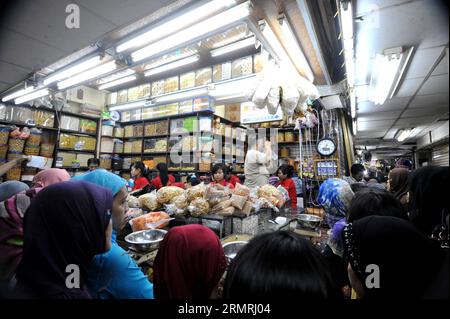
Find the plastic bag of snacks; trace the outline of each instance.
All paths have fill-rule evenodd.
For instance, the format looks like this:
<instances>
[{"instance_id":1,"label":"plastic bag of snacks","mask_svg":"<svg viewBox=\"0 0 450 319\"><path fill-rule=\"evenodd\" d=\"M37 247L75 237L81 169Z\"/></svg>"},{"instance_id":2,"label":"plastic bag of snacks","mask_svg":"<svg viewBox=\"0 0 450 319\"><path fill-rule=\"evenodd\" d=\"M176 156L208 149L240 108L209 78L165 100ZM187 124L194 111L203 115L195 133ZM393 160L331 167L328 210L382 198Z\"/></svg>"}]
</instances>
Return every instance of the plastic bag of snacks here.
<instances>
[{"instance_id":1,"label":"plastic bag of snacks","mask_svg":"<svg viewBox=\"0 0 450 319\"><path fill-rule=\"evenodd\" d=\"M240 210L242 210L248 198L248 196L242 196L233 194L230 199L232 204L234 207Z\"/></svg>"},{"instance_id":2,"label":"plastic bag of snacks","mask_svg":"<svg viewBox=\"0 0 450 319\"><path fill-rule=\"evenodd\" d=\"M128 207L133 208L139 208L140 206L140 202L138 198L131 195L128 195L126 199L126 200Z\"/></svg>"},{"instance_id":3,"label":"plastic bag of snacks","mask_svg":"<svg viewBox=\"0 0 450 319\"><path fill-rule=\"evenodd\" d=\"M240 184L241 183L236 183L235 189L233 190L233 194L245 197L248 197L250 194L250 189L244 185Z\"/></svg>"},{"instance_id":4,"label":"plastic bag of snacks","mask_svg":"<svg viewBox=\"0 0 450 319\"><path fill-rule=\"evenodd\" d=\"M278 189L271 185L263 185L257 190L257 194L259 198L263 198L267 200L273 205L277 207L281 207L284 205L285 201L283 196Z\"/></svg>"},{"instance_id":5,"label":"plastic bag of snacks","mask_svg":"<svg viewBox=\"0 0 450 319\"><path fill-rule=\"evenodd\" d=\"M201 198L195 198L190 204L187 209L193 217L197 217L199 216L208 214L210 210L210 206L208 202L205 199Z\"/></svg>"},{"instance_id":6,"label":"plastic bag of snacks","mask_svg":"<svg viewBox=\"0 0 450 319\"><path fill-rule=\"evenodd\" d=\"M222 210L215 212L217 215L225 216L229 216L233 215L235 211L235 207L231 206L229 207L228 207Z\"/></svg>"},{"instance_id":7,"label":"plastic bag of snacks","mask_svg":"<svg viewBox=\"0 0 450 319\"><path fill-rule=\"evenodd\" d=\"M215 213L219 211L223 210L233 205L230 199L228 200L226 200L219 203L213 207L212 206L211 212Z\"/></svg>"},{"instance_id":8,"label":"plastic bag of snacks","mask_svg":"<svg viewBox=\"0 0 450 319\"><path fill-rule=\"evenodd\" d=\"M161 204L168 204L173 198L183 194L184 193L184 189L174 186L165 186L167 187L163 187L157 191L157 194L156 194L158 202Z\"/></svg>"},{"instance_id":9,"label":"plastic bag of snacks","mask_svg":"<svg viewBox=\"0 0 450 319\"><path fill-rule=\"evenodd\" d=\"M132 219L129 222L132 228L133 232L144 230L152 229L163 228L168 226L170 220L170 216L165 212L151 212Z\"/></svg>"},{"instance_id":10,"label":"plastic bag of snacks","mask_svg":"<svg viewBox=\"0 0 450 319\"><path fill-rule=\"evenodd\" d=\"M187 210L185 209L179 208L174 204L165 204L164 206L166 213L167 213L171 216L172 215L178 216L182 216L187 214Z\"/></svg>"},{"instance_id":11,"label":"plastic bag of snacks","mask_svg":"<svg viewBox=\"0 0 450 319\"><path fill-rule=\"evenodd\" d=\"M146 194L142 195L138 198L139 204L140 207L151 211L157 210L160 206L160 205L157 199L157 195L156 191L153 191L153 192Z\"/></svg>"},{"instance_id":12,"label":"plastic bag of snacks","mask_svg":"<svg viewBox=\"0 0 450 319\"><path fill-rule=\"evenodd\" d=\"M206 191L206 187L204 183L201 183L201 184L194 186L186 190L186 198L190 201L194 200L195 198L204 197Z\"/></svg>"},{"instance_id":13,"label":"plastic bag of snacks","mask_svg":"<svg viewBox=\"0 0 450 319\"><path fill-rule=\"evenodd\" d=\"M175 205L177 208L185 210L189 204L189 202L185 194L183 194L178 196L177 196L173 198L170 202L170 203Z\"/></svg>"}]
</instances>

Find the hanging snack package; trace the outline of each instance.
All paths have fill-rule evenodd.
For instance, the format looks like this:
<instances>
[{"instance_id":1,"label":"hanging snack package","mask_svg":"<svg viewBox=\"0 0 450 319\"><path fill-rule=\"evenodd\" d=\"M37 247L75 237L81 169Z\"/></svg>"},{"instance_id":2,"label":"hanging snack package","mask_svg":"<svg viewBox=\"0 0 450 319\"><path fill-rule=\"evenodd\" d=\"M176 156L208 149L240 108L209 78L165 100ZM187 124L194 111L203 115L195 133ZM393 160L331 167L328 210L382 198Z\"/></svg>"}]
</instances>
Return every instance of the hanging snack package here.
<instances>
[{"instance_id":1,"label":"hanging snack package","mask_svg":"<svg viewBox=\"0 0 450 319\"><path fill-rule=\"evenodd\" d=\"M283 89L283 94L282 98L281 107L285 115L292 116L298 103L298 101L300 97L298 90L293 86L284 86Z\"/></svg>"},{"instance_id":2,"label":"hanging snack package","mask_svg":"<svg viewBox=\"0 0 450 319\"><path fill-rule=\"evenodd\" d=\"M280 88L281 87L277 86L272 88L271 89L267 98L267 107L269 114L273 115L277 113L280 102Z\"/></svg>"}]
</instances>

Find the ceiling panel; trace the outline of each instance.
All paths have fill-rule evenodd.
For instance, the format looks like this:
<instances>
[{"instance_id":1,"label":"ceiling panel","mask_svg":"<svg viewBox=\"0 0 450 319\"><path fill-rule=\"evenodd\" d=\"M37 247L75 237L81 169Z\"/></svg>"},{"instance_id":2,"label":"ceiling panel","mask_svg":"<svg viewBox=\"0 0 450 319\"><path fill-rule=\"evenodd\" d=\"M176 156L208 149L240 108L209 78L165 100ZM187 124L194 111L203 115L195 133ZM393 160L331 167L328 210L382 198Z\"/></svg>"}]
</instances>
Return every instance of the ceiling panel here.
<instances>
[{"instance_id":1,"label":"ceiling panel","mask_svg":"<svg viewBox=\"0 0 450 319\"><path fill-rule=\"evenodd\" d=\"M430 124L436 120L438 116L424 116L422 117L411 118L407 118L399 119L396 124L397 125L403 127L413 127L419 125L423 125Z\"/></svg>"},{"instance_id":2,"label":"ceiling panel","mask_svg":"<svg viewBox=\"0 0 450 319\"><path fill-rule=\"evenodd\" d=\"M413 79L409 79L403 80L400 86L400 88L395 96L398 97L410 97L414 95L421 84L423 82L424 78L417 78Z\"/></svg>"},{"instance_id":3,"label":"ceiling panel","mask_svg":"<svg viewBox=\"0 0 450 319\"><path fill-rule=\"evenodd\" d=\"M449 66L448 62L449 62L447 53L442 59L438 65L436 67L432 74L432 76L447 74L448 74L449 70Z\"/></svg>"},{"instance_id":4,"label":"ceiling panel","mask_svg":"<svg viewBox=\"0 0 450 319\"><path fill-rule=\"evenodd\" d=\"M447 93L448 95L449 89L449 78L448 74L443 75L433 76L429 77L422 87L418 93L418 95L432 94L443 93Z\"/></svg>"},{"instance_id":5,"label":"ceiling panel","mask_svg":"<svg viewBox=\"0 0 450 319\"><path fill-rule=\"evenodd\" d=\"M443 114L446 110L448 113L448 108L444 107L441 107L437 108L423 108L417 109L419 108L409 109L407 110L403 113L401 118L406 118L417 117L434 115Z\"/></svg>"},{"instance_id":6,"label":"ceiling panel","mask_svg":"<svg viewBox=\"0 0 450 319\"><path fill-rule=\"evenodd\" d=\"M378 112L374 112L369 114L359 115L358 120L363 122L364 121L384 120L388 120L395 119L400 115L401 112L402 111L398 110L396 111Z\"/></svg>"},{"instance_id":7,"label":"ceiling panel","mask_svg":"<svg viewBox=\"0 0 450 319\"><path fill-rule=\"evenodd\" d=\"M395 97L390 100L388 100L382 105L376 105L372 102L368 101L358 102L358 114L372 113L386 111L402 110L407 104L410 99L409 97L405 98L401 98Z\"/></svg>"},{"instance_id":8,"label":"ceiling panel","mask_svg":"<svg viewBox=\"0 0 450 319\"><path fill-rule=\"evenodd\" d=\"M409 66L406 74L405 79L424 77L430 72L432 67L436 61L439 57L444 47L436 47L418 50L413 54L413 58Z\"/></svg>"},{"instance_id":9,"label":"ceiling panel","mask_svg":"<svg viewBox=\"0 0 450 319\"><path fill-rule=\"evenodd\" d=\"M448 106L449 104L449 96L448 92L446 93L435 94L427 95L422 95L414 97L414 98L409 106L409 108L420 108L427 107L433 105Z\"/></svg>"},{"instance_id":10,"label":"ceiling panel","mask_svg":"<svg viewBox=\"0 0 450 319\"><path fill-rule=\"evenodd\" d=\"M1 76L0 80L7 83L11 85L13 85L22 80L22 78L23 72L27 72L27 73L32 71L31 68L27 69L17 65L7 63L0 61L0 74Z\"/></svg>"}]
</instances>

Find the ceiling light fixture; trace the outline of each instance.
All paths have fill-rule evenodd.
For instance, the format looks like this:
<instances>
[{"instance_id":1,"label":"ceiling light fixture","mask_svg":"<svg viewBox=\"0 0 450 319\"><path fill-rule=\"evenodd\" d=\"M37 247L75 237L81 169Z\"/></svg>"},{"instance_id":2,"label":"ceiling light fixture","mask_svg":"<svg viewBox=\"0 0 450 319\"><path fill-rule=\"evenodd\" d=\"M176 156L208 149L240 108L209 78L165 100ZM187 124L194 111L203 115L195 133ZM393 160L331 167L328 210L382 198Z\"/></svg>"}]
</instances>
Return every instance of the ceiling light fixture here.
<instances>
[{"instance_id":1,"label":"ceiling light fixture","mask_svg":"<svg viewBox=\"0 0 450 319\"><path fill-rule=\"evenodd\" d=\"M299 68L301 72L310 82L314 82L314 76L311 68L297 40L291 27L288 22L287 18L283 15L279 20L284 39L287 46L286 48L288 53L295 65Z\"/></svg>"},{"instance_id":2,"label":"ceiling light fixture","mask_svg":"<svg viewBox=\"0 0 450 319\"><path fill-rule=\"evenodd\" d=\"M355 69L354 54L353 13L352 2L341 2L340 7L340 13L342 33L344 51L346 70L348 86L352 88L355 84Z\"/></svg>"},{"instance_id":3,"label":"ceiling light fixture","mask_svg":"<svg viewBox=\"0 0 450 319\"><path fill-rule=\"evenodd\" d=\"M5 97L2 98L2 102L6 102L8 101L16 98L30 93L34 91L36 89L32 86L30 86L28 87L20 90L5 96Z\"/></svg>"},{"instance_id":4,"label":"ceiling light fixture","mask_svg":"<svg viewBox=\"0 0 450 319\"><path fill-rule=\"evenodd\" d=\"M121 52L137 46L144 45L156 40L167 36L172 33L179 31L193 23L201 20L213 13L236 4L236 0L215 0L207 3L180 16L150 30L140 35L117 46L116 51Z\"/></svg>"},{"instance_id":5,"label":"ceiling light fixture","mask_svg":"<svg viewBox=\"0 0 450 319\"><path fill-rule=\"evenodd\" d=\"M135 70L131 69L126 69L126 70L118 72L109 76L102 78L99 81L98 79L98 84L100 85L108 83L124 77L135 74L136 72Z\"/></svg>"},{"instance_id":6,"label":"ceiling light fixture","mask_svg":"<svg viewBox=\"0 0 450 319\"><path fill-rule=\"evenodd\" d=\"M114 81L109 82L98 87L98 90L103 90L125 83L133 81L137 79L137 76L135 75L129 75L131 76L127 76Z\"/></svg>"},{"instance_id":7,"label":"ceiling light fixture","mask_svg":"<svg viewBox=\"0 0 450 319\"><path fill-rule=\"evenodd\" d=\"M111 111L122 111L140 108L144 107L146 103L146 101L135 101L137 102L125 103L108 107L108 110Z\"/></svg>"},{"instance_id":8,"label":"ceiling light fixture","mask_svg":"<svg viewBox=\"0 0 450 319\"><path fill-rule=\"evenodd\" d=\"M111 61L107 63L91 69L76 75L68 79L58 82L58 89L64 89L77 84L96 78L100 76L108 73L115 70L117 66L115 61Z\"/></svg>"},{"instance_id":9,"label":"ceiling light fixture","mask_svg":"<svg viewBox=\"0 0 450 319\"><path fill-rule=\"evenodd\" d=\"M97 56L90 58L89 59L82 62L76 64L64 70L55 72L51 74L46 78L44 79L43 83L44 85L48 85L55 82L59 80L65 79L71 76L92 68L101 63L101 57L102 56L98 55Z\"/></svg>"},{"instance_id":10,"label":"ceiling light fixture","mask_svg":"<svg viewBox=\"0 0 450 319\"><path fill-rule=\"evenodd\" d=\"M133 61L137 62L147 58L151 57L168 50L173 49L196 39L207 34L218 30L243 19L250 15L250 2L249 1L214 16L164 38L141 49L136 51L131 54Z\"/></svg>"},{"instance_id":11,"label":"ceiling light fixture","mask_svg":"<svg viewBox=\"0 0 450 319\"><path fill-rule=\"evenodd\" d=\"M401 129L395 134L394 138L396 138L399 142L403 142L405 139L409 138L413 131L412 129Z\"/></svg>"},{"instance_id":12,"label":"ceiling light fixture","mask_svg":"<svg viewBox=\"0 0 450 319\"><path fill-rule=\"evenodd\" d=\"M216 57L222 55L242 49L250 46L254 46L255 44L255 38L253 35L252 37L232 43L219 48L215 49L210 52L211 56L212 57Z\"/></svg>"},{"instance_id":13,"label":"ceiling light fixture","mask_svg":"<svg viewBox=\"0 0 450 319\"><path fill-rule=\"evenodd\" d=\"M404 52L402 46L390 49L384 50L384 54L377 54L375 58L370 84L370 100L377 104L383 104L387 99L391 99L397 91L404 72L410 59L414 49L414 46Z\"/></svg>"},{"instance_id":14,"label":"ceiling light fixture","mask_svg":"<svg viewBox=\"0 0 450 319\"><path fill-rule=\"evenodd\" d=\"M37 91L35 91L26 95L21 96L17 98L14 100L15 104L21 104L26 102L31 101L38 98L46 96L50 94L49 90L46 88L45 88Z\"/></svg>"},{"instance_id":15,"label":"ceiling light fixture","mask_svg":"<svg viewBox=\"0 0 450 319\"><path fill-rule=\"evenodd\" d=\"M174 69L190 64L194 63L199 61L199 57L198 55L194 55L189 57L178 60L174 62L159 66L160 67L153 68L149 70L144 73L144 76L147 77Z\"/></svg>"}]
</instances>

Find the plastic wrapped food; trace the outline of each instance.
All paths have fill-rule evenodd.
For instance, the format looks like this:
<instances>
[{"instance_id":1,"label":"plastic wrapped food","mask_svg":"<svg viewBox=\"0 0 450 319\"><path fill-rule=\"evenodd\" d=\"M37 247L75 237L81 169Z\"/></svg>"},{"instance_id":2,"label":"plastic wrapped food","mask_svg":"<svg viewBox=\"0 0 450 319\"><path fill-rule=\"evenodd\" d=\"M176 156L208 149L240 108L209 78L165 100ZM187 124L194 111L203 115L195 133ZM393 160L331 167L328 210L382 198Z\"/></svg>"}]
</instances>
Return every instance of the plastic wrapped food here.
<instances>
[{"instance_id":1,"label":"plastic wrapped food","mask_svg":"<svg viewBox=\"0 0 450 319\"><path fill-rule=\"evenodd\" d=\"M126 200L128 207L133 208L139 208L140 206L140 202L138 198L131 195L128 195L126 199Z\"/></svg>"},{"instance_id":2,"label":"plastic wrapped food","mask_svg":"<svg viewBox=\"0 0 450 319\"><path fill-rule=\"evenodd\" d=\"M131 219L130 222L133 232L150 229L155 229L167 227L170 220L170 216L165 212L151 212L135 218Z\"/></svg>"},{"instance_id":3,"label":"plastic wrapped food","mask_svg":"<svg viewBox=\"0 0 450 319\"><path fill-rule=\"evenodd\" d=\"M141 195L138 199L139 203L139 207L152 211L156 210L160 207L157 197L156 191L154 191L152 192L147 194Z\"/></svg>"},{"instance_id":4,"label":"plastic wrapped food","mask_svg":"<svg viewBox=\"0 0 450 319\"><path fill-rule=\"evenodd\" d=\"M186 190L186 198L190 201L194 200L195 198L204 197L206 190L206 186L202 183L198 185L197 185Z\"/></svg>"},{"instance_id":5,"label":"plastic wrapped food","mask_svg":"<svg viewBox=\"0 0 450 319\"><path fill-rule=\"evenodd\" d=\"M246 186L239 183L236 183L234 190L233 189L233 194L238 195L244 197L248 197L250 194L250 189Z\"/></svg>"},{"instance_id":6,"label":"plastic wrapped food","mask_svg":"<svg viewBox=\"0 0 450 319\"><path fill-rule=\"evenodd\" d=\"M269 114L273 115L277 113L280 102L280 87L272 87L267 98L267 104L266 104Z\"/></svg>"},{"instance_id":7,"label":"plastic wrapped food","mask_svg":"<svg viewBox=\"0 0 450 319\"><path fill-rule=\"evenodd\" d=\"M298 103L300 96L298 91L296 87L292 86L288 86L288 87L283 88L283 96L282 100L281 107L284 113L285 114L289 116L293 115L296 107Z\"/></svg>"},{"instance_id":8,"label":"plastic wrapped food","mask_svg":"<svg viewBox=\"0 0 450 319\"><path fill-rule=\"evenodd\" d=\"M157 199L160 204L168 204L173 198L183 194L185 192L182 188L174 186L167 186L160 189L159 189L156 195Z\"/></svg>"},{"instance_id":9,"label":"plastic wrapped food","mask_svg":"<svg viewBox=\"0 0 450 319\"><path fill-rule=\"evenodd\" d=\"M223 210L229 207L233 204L230 199L226 200L225 200L219 203L213 207L212 207L211 211L215 213L219 211Z\"/></svg>"},{"instance_id":10,"label":"plastic wrapped food","mask_svg":"<svg viewBox=\"0 0 450 319\"><path fill-rule=\"evenodd\" d=\"M229 207L228 207L222 210L216 211L215 214L223 216L229 216L233 215L235 211L235 207L231 206Z\"/></svg>"},{"instance_id":11,"label":"plastic wrapped food","mask_svg":"<svg viewBox=\"0 0 450 319\"><path fill-rule=\"evenodd\" d=\"M185 208L183 209L179 208L174 204L165 204L164 206L166 213L168 213L170 215L183 216L187 214L187 209Z\"/></svg>"},{"instance_id":12,"label":"plastic wrapped food","mask_svg":"<svg viewBox=\"0 0 450 319\"><path fill-rule=\"evenodd\" d=\"M183 194L178 196L177 196L173 198L170 202L170 203L175 205L176 207L180 209L184 209L188 207L189 203L189 202L185 194Z\"/></svg>"},{"instance_id":13,"label":"plastic wrapped food","mask_svg":"<svg viewBox=\"0 0 450 319\"><path fill-rule=\"evenodd\" d=\"M192 201L188 207L188 210L193 217L197 217L199 216L208 214L210 210L210 206L208 202L205 199L201 198L197 198Z\"/></svg>"},{"instance_id":14,"label":"plastic wrapped food","mask_svg":"<svg viewBox=\"0 0 450 319\"><path fill-rule=\"evenodd\" d=\"M253 203L250 201L246 201L244 206L241 211L248 216L250 215L253 207Z\"/></svg>"},{"instance_id":15,"label":"plastic wrapped food","mask_svg":"<svg viewBox=\"0 0 450 319\"><path fill-rule=\"evenodd\" d=\"M264 185L258 189L257 192L258 197L263 198L269 201L269 202L277 207L280 207L284 205L285 201L283 196L279 191L278 189L271 185Z\"/></svg>"},{"instance_id":16,"label":"plastic wrapped food","mask_svg":"<svg viewBox=\"0 0 450 319\"><path fill-rule=\"evenodd\" d=\"M248 197L246 196L242 196L233 194L231 197L231 202L234 207L240 210L242 210L246 202Z\"/></svg>"}]
</instances>

